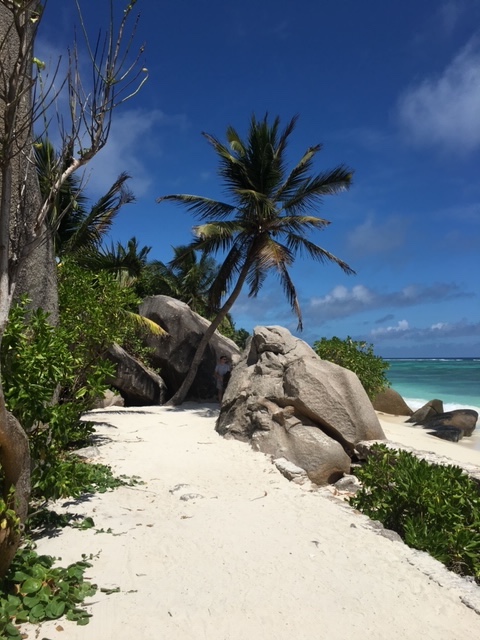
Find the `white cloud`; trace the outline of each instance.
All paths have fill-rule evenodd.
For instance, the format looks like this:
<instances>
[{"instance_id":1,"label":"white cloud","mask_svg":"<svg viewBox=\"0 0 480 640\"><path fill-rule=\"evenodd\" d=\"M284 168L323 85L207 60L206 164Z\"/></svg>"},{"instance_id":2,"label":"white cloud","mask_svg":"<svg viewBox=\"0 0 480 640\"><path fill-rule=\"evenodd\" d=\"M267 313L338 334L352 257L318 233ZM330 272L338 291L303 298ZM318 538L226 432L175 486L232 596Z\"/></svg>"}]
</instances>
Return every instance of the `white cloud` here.
<instances>
[{"instance_id":1,"label":"white cloud","mask_svg":"<svg viewBox=\"0 0 480 640\"><path fill-rule=\"evenodd\" d=\"M329 293L323 297L315 297L310 299L310 304L305 306L305 317L309 324L318 325L330 320L338 318L344 318L370 310L403 308L431 303L443 303L449 300L467 297L471 297L472 294L462 291L459 286L453 283L438 283L427 286L414 284L408 285L399 290L390 292L379 292L362 285L357 285L349 289L344 286L337 286Z\"/></svg>"},{"instance_id":2,"label":"white cloud","mask_svg":"<svg viewBox=\"0 0 480 640\"><path fill-rule=\"evenodd\" d=\"M439 331L443 330L448 327L448 323L444 323L441 322L437 323L436 323L431 326L431 330L439 330Z\"/></svg>"},{"instance_id":3,"label":"white cloud","mask_svg":"<svg viewBox=\"0 0 480 640\"><path fill-rule=\"evenodd\" d=\"M480 147L480 52L477 40L471 40L460 52L440 76L427 78L417 85L406 91L397 104L400 123L410 141L415 144L429 146L440 146L449 150L470 151Z\"/></svg>"},{"instance_id":4,"label":"white cloud","mask_svg":"<svg viewBox=\"0 0 480 640\"><path fill-rule=\"evenodd\" d=\"M400 320L396 326L391 326L383 328L373 329L371 332L371 336L375 338L382 336L401 333L405 332L409 330L409 324L407 320Z\"/></svg>"},{"instance_id":5,"label":"white cloud","mask_svg":"<svg viewBox=\"0 0 480 640\"><path fill-rule=\"evenodd\" d=\"M455 339L480 335L480 322L472 323L464 319L454 323L444 322L438 322L424 328L414 327L410 327L406 320L399 321L397 325L379 329L373 329L370 334L370 338L377 342L401 339L404 341L409 340L424 344L429 340Z\"/></svg>"}]
</instances>

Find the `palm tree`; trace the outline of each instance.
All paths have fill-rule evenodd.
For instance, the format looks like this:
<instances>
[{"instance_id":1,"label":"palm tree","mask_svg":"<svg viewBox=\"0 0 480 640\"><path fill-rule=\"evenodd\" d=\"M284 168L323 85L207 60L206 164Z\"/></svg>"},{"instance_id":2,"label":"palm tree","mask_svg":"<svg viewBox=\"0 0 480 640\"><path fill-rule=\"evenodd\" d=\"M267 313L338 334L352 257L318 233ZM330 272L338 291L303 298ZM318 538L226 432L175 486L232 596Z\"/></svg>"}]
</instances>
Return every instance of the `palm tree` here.
<instances>
[{"instance_id":1,"label":"palm tree","mask_svg":"<svg viewBox=\"0 0 480 640\"><path fill-rule=\"evenodd\" d=\"M147 263L147 256L151 248L146 246L140 249L135 236L129 240L126 248L119 242L109 248L101 245L105 236L111 228L116 216L123 205L134 202L135 198L132 192L127 188L126 183L130 176L123 172L106 193L88 210L87 199L83 194L82 181L74 174L70 175L62 185L50 207L47 219L54 240L55 252L58 257L65 258L70 257L79 265L92 271L105 270L114 273L119 284L124 287L134 287L138 278ZM42 138L34 145L36 170L42 194L46 199L51 191L51 185L56 182L62 170L61 159L48 139ZM124 309L135 325L157 336L165 336L165 331L154 322L130 310Z\"/></svg>"},{"instance_id":2,"label":"palm tree","mask_svg":"<svg viewBox=\"0 0 480 640\"><path fill-rule=\"evenodd\" d=\"M72 255L82 250L98 249L105 235L110 229L115 218L122 206L134 202L134 196L125 183L131 177L123 171L104 196L103 196L88 211L86 198L83 194L82 181L75 174L70 175L63 184L50 207L47 219L54 238L56 256ZM42 138L34 145L36 167L42 195L47 198L51 192L51 187L57 180L63 169L61 157L57 153L48 139Z\"/></svg>"},{"instance_id":3,"label":"palm tree","mask_svg":"<svg viewBox=\"0 0 480 640\"><path fill-rule=\"evenodd\" d=\"M148 263L143 276L140 280L140 288L144 279L142 295L156 295L160 294L167 295L187 303L192 310L202 315L208 314L208 292L217 275L219 267L215 260L203 251L198 257L198 252L190 251L188 246L173 247L174 259L167 264L157 260Z\"/></svg>"},{"instance_id":4,"label":"palm tree","mask_svg":"<svg viewBox=\"0 0 480 640\"><path fill-rule=\"evenodd\" d=\"M198 345L189 371L180 388L168 403L176 406L183 401L194 379L205 349L214 332L231 308L246 282L251 297L256 297L269 271L276 272L291 307L298 319L298 329L302 329L302 316L295 288L288 271L297 254L304 254L321 263L334 262L347 274L355 273L347 264L307 238L309 232L327 227L329 221L307 213L320 204L325 195L335 194L349 188L353 172L342 164L332 170L314 175L309 175L315 155L320 151L321 145L310 147L292 170L287 174L285 155L289 138L299 117L293 117L282 131L278 116L270 125L267 114L259 121L252 115L247 138L244 142L232 126L227 129L227 146L210 134L203 134L218 155L220 176L232 200L230 204L200 196L184 194L169 195L158 198L158 202L170 200L186 206L202 223L193 228L196 238L188 247L186 252L201 250L208 254L225 252L226 256L210 289L209 302L218 312ZM221 300L228 291L228 296L222 305Z\"/></svg>"},{"instance_id":5,"label":"palm tree","mask_svg":"<svg viewBox=\"0 0 480 640\"><path fill-rule=\"evenodd\" d=\"M118 276L128 277L136 280L140 278L148 265L147 260L151 247L144 246L141 250L136 237L132 237L127 243L126 247L120 242L113 243L109 246L92 247L78 251L75 257L76 262L81 266L93 271L97 271L102 270L111 272Z\"/></svg>"}]
</instances>

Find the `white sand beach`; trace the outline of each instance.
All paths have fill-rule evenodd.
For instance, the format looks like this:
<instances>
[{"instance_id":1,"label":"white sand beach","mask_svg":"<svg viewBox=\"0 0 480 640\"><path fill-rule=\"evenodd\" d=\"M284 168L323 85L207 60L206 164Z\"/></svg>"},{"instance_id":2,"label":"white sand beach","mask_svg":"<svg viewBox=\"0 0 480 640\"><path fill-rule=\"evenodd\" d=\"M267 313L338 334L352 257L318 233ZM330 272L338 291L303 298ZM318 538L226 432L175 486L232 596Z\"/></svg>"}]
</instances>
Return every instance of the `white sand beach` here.
<instances>
[{"instance_id":1,"label":"white sand beach","mask_svg":"<svg viewBox=\"0 0 480 640\"><path fill-rule=\"evenodd\" d=\"M93 617L85 628L63 620L44 623L40 628L24 625L29 638L128 640L304 640L308 639L355 640L451 640L480 637L480 608L480 588L446 571L436 560L385 537L362 515L334 497L328 489L310 491L286 480L265 455L253 452L248 444L221 438L214 430L218 407L187 404L177 408L111 409L96 412L99 461L109 464L117 474L139 475L145 484L96 495L87 500L61 502L63 510L93 517L96 528L83 531L66 527L58 536L38 541L38 551L62 558L61 565L80 559L82 553L95 555L87 576L100 587L87 606ZM401 419L380 416L388 438L429 450L448 450L454 458L460 450L457 444L441 441L400 423ZM120 590L108 595L100 588Z\"/></svg>"}]
</instances>

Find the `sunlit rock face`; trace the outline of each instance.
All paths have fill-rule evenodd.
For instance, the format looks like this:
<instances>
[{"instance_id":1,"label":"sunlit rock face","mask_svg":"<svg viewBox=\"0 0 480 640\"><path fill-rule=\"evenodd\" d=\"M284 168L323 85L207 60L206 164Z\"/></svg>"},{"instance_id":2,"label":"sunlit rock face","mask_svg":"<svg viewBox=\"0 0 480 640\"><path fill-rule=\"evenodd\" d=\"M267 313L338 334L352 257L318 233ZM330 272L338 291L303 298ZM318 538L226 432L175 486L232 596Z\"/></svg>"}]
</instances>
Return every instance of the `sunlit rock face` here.
<instances>
[{"instance_id":1,"label":"sunlit rock face","mask_svg":"<svg viewBox=\"0 0 480 640\"><path fill-rule=\"evenodd\" d=\"M349 470L355 444L360 441L385 438L375 411L357 376L350 371L322 359L303 341L292 336L285 327L256 327L239 363L234 367L224 398L216 429L220 434L250 442L254 448L278 458L284 458L305 469L310 479L317 484L333 482Z\"/></svg>"}]
</instances>

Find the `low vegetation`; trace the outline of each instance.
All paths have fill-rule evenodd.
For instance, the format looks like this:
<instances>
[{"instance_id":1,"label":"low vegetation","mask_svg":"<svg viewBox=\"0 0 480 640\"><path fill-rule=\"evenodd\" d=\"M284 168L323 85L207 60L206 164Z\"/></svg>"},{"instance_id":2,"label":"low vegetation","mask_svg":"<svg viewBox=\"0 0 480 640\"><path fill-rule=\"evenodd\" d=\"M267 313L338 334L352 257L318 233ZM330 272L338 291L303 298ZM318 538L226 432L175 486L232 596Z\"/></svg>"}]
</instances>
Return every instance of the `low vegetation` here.
<instances>
[{"instance_id":1,"label":"low vegetation","mask_svg":"<svg viewBox=\"0 0 480 640\"><path fill-rule=\"evenodd\" d=\"M384 445L374 445L372 449L373 455L355 472L363 485L362 489L350 500L351 504L371 518L380 521L386 528L397 532L410 547L425 551L441 562L449 569L463 576L473 576L480 585L480 498L479 487L459 467L451 465L445 466L432 465L408 452L391 450Z\"/></svg>"},{"instance_id":2,"label":"low vegetation","mask_svg":"<svg viewBox=\"0 0 480 640\"><path fill-rule=\"evenodd\" d=\"M98 587L84 579L84 572L91 565L85 556L81 560L64 568L53 566L55 559L50 556L38 555L32 547L28 546L19 550L4 581L0 595L0 638L11 639L23 637L17 625L26 622L35 623L64 617L81 625L87 624L90 616L81 605L86 598L95 594Z\"/></svg>"},{"instance_id":3,"label":"low vegetation","mask_svg":"<svg viewBox=\"0 0 480 640\"><path fill-rule=\"evenodd\" d=\"M47 501L110 490L122 485L138 484L137 478L116 477L108 465L87 463L73 453L74 449L84 445L93 431L92 423L80 419L107 387L106 380L113 372L113 365L103 359L105 352L113 342L128 343L130 352L138 353L141 348L136 325L130 312L137 300L130 288L125 288L113 274L89 272L66 260L59 268L60 323L55 328L51 325L47 314L40 310L30 312L27 299L12 308L3 341L1 360L7 409L19 420L28 435L32 463L30 515L26 523L26 545L18 551L11 566L0 587L0 638L20 638L17 625L23 622L38 622L63 616L80 624L87 624L89 617L81 606L83 599L95 593L96 587L84 580L83 573L89 565L84 558L66 568L56 567L54 557L39 556L28 542L31 533L48 513ZM7 500L0 499L0 541L20 529L21 523L13 508L15 497L13 493Z\"/></svg>"},{"instance_id":4,"label":"low vegetation","mask_svg":"<svg viewBox=\"0 0 480 640\"><path fill-rule=\"evenodd\" d=\"M358 377L367 394L371 400L379 393L385 390L389 385L386 373L390 365L379 356L374 354L372 345L365 342L355 341L349 336L343 340L335 336L330 339L324 338L313 343L313 348L318 356L354 372Z\"/></svg>"}]
</instances>

